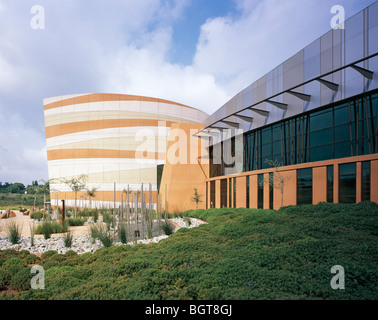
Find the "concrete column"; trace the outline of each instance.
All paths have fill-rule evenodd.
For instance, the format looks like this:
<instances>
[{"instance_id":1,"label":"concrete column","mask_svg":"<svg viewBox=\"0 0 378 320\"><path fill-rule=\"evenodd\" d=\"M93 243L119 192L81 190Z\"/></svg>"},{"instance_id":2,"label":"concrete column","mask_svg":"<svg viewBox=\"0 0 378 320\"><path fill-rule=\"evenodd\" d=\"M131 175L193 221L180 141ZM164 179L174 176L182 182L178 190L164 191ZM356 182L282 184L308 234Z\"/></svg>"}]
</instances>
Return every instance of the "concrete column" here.
<instances>
[{"instance_id":1,"label":"concrete column","mask_svg":"<svg viewBox=\"0 0 378 320\"><path fill-rule=\"evenodd\" d=\"M246 176L241 176L243 177L237 177L237 181L236 186L237 184L237 190L236 207L241 208L246 208Z\"/></svg>"},{"instance_id":2,"label":"concrete column","mask_svg":"<svg viewBox=\"0 0 378 320\"><path fill-rule=\"evenodd\" d=\"M362 196L361 190L362 182L362 166L361 162L357 162L356 165L356 203L357 203L361 202Z\"/></svg>"},{"instance_id":3,"label":"concrete column","mask_svg":"<svg viewBox=\"0 0 378 320\"><path fill-rule=\"evenodd\" d=\"M334 203L339 203L339 165L335 163L334 166L334 180L333 187L334 187L333 191L333 195Z\"/></svg>"},{"instance_id":4,"label":"concrete column","mask_svg":"<svg viewBox=\"0 0 378 320\"><path fill-rule=\"evenodd\" d=\"M323 167L319 167L313 168L313 186L312 190L313 194L313 204L317 204L320 202L326 202L327 200L327 167L325 166Z\"/></svg>"},{"instance_id":5,"label":"concrete column","mask_svg":"<svg viewBox=\"0 0 378 320\"><path fill-rule=\"evenodd\" d=\"M221 199L220 201L221 195L220 184L220 180L216 180L215 183L215 208L220 208L221 206L220 207Z\"/></svg>"},{"instance_id":6,"label":"concrete column","mask_svg":"<svg viewBox=\"0 0 378 320\"><path fill-rule=\"evenodd\" d=\"M258 204L258 175L255 174L250 176L250 208L256 208L257 210Z\"/></svg>"},{"instance_id":7,"label":"concrete column","mask_svg":"<svg viewBox=\"0 0 378 320\"><path fill-rule=\"evenodd\" d=\"M371 185L371 201L374 202L378 203L378 160L374 160L372 161L371 162Z\"/></svg>"}]
</instances>

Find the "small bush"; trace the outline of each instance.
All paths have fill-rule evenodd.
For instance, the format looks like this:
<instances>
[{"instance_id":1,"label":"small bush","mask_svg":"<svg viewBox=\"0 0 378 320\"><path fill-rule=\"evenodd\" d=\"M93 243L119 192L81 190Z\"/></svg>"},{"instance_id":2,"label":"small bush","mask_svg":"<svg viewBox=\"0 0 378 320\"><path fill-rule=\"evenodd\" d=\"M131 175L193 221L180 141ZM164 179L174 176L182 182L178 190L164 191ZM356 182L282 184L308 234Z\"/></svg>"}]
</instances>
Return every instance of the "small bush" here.
<instances>
[{"instance_id":1,"label":"small bush","mask_svg":"<svg viewBox=\"0 0 378 320\"><path fill-rule=\"evenodd\" d=\"M33 223L29 223L30 233L30 238L31 246L34 246L34 239L35 231L36 227L35 229L35 224Z\"/></svg>"},{"instance_id":2,"label":"small bush","mask_svg":"<svg viewBox=\"0 0 378 320\"><path fill-rule=\"evenodd\" d=\"M127 230L126 223L120 223L118 227L118 236L121 242L121 243L126 244L127 242Z\"/></svg>"},{"instance_id":3,"label":"small bush","mask_svg":"<svg viewBox=\"0 0 378 320\"><path fill-rule=\"evenodd\" d=\"M9 283L10 277L9 273L5 270L4 269L0 269L0 290L1 290L5 289L7 284Z\"/></svg>"},{"instance_id":4,"label":"small bush","mask_svg":"<svg viewBox=\"0 0 378 320\"><path fill-rule=\"evenodd\" d=\"M38 220L38 221L42 219L43 219L43 212L38 211L34 211L36 212L33 212L30 216L31 219Z\"/></svg>"},{"instance_id":5,"label":"small bush","mask_svg":"<svg viewBox=\"0 0 378 320\"><path fill-rule=\"evenodd\" d=\"M93 221L96 223L98 220L99 214L97 210L97 208L93 213Z\"/></svg>"},{"instance_id":6,"label":"small bush","mask_svg":"<svg viewBox=\"0 0 378 320\"><path fill-rule=\"evenodd\" d=\"M73 236L72 232L69 231L67 232L63 235L63 240L66 248L71 247L73 240Z\"/></svg>"},{"instance_id":7,"label":"small bush","mask_svg":"<svg viewBox=\"0 0 378 320\"><path fill-rule=\"evenodd\" d=\"M22 227L14 221L9 221L6 227L6 231L10 241L13 244L17 244L20 239L21 239L21 235Z\"/></svg>"},{"instance_id":8,"label":"small bush","mask_svg":"<svg viewBox=\"0 0 378 320\"><path fill-rule=\"evenodd\" d=\"M31 285L30 281L32 277L31 273L30 272L31 268L29 266L28 268L24 268L20 270L15 274L12 277L9 284L10 284L10 288L19 291L24 291L30 289Z\"/></svg>"},{"instance_id":9,"label":"small bush","mask_svg":"<svg viewBox=\"0 0 378 320\"><path fill-rule=\"evenodd\" d=\"M103 222L107 224L109 224L113 222L113 218L111 214L107 212L104 212L103 215Z\"/></svg>"},{"instance_id":10,"label":"small bush","mask_svg":"<svg viewBox=\"0 0 378 320\"><path fill-rule=\"evenodd\" d=\"M165 235L170 235L172 234L174 229L173 225L172 225L169 223L165 221L164 223L163 221L160 225L161 230L163 231Z\"/></svg>"},{"instance_id":11,"label":"small bush","mask_svg":"<svg viewBox=\"0 0 378 320\"><path fill-rule=\"evenodd\" d=\"M67 232L68 228L68 224L66 221L63 225L55 221L47 221L42 224L37 226L36 230L35 231L36 234L43 234L45 239L49 239L52 233L62 233Z\"/></svg>"},{"instance_id":12,"label":"small bush","mask_svg":"<svg viewBox=\"0 0 378 320\"><path fill-rule=\"evenodd\" d=\"M110 231L109 231L107 227L99 224L95 224L91 226L90 230L93 241L94 241L97 239L99 239L104 246L105 247L110 247L113 243L113 238Z\"/></svg>"},{"instance_id":13,"label":"small bush","mask_svg":"<svg viewBox=\"0 0 378 320\"><path fill-rule=\"evenodd\" d=\"M56 254L58 254L58 252L54 250L49 250L45 252L41 255L42 259L45 259L50 257Z\"/></svg>"},{"instance_id":14,"label":"small bush","mask_svg":"<svg viewBox=\"0 0 378 320\"><path fill-rule=\"evenodd\" d=\"M40 260L41 259L37 256L33 254L32 254L28 255L28 256L24 258L25 263L27 263L29 265L33 264L37 264Z\"/></svg>"},{"instance_id":15,"label":"small bush","mask_svg":"<svg viewBox=\"0 0 378 320\"><path fill-rule=\"evenodd\" d=\"M26 266L26 262L22 259L18 257L11 257L4 262L2 268L7 271L8 271L10 275L14 275L15 274L20 270Z\"/></svg>"},{"instance_id":16,"label":"small bush","mask_svg":"<svg viewBox=\"0 0 378 320\"><path fill-rule=\"evenodd\" d=\"M72 251L74 250L70 250L66 252L65 255L67 257L71 257L79 255L76 253L78 252Z\"/></svg>"},{"instance_id":17,"label":"small bush","mask_svg":"<svg viewBox=\"0 0 378 320\"><path fill-rule=\"evenodd\" d=\"M67 222L69 226L83 226L86 220L85 220L81 218L71 218L67 219Z\"/></svg>"},{"instance_id":18,"label":"small bush","mask_svg":"<svg viewBox=\"0 0 378 320\"><path fill-rule=\"evenodd\" d=\"M108 247L112 246L113 242L113 238L110 232L111 231L105 230L99 235L99 239L104 246L104 247Z\"/></svg>"}]
</instances>

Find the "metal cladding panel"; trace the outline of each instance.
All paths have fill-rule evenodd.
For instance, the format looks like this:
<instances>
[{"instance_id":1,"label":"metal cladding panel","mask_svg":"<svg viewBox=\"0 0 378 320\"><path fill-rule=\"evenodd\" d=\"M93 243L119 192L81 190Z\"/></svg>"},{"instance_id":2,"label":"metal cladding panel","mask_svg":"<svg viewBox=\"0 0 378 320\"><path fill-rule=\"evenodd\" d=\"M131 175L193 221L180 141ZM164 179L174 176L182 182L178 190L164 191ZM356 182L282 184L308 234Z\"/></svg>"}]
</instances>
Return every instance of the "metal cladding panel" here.
<instances>
[{"instance_id":1,"label":"metal cladding panel","mask_svg":"<svg viewBox=\"0 0 378 320\"><path fill-rule=\"evenodd\" d=\"M373 79L368 79L351 67L342 68L367 57L378 53L378 1L371 5L345 21L345 29L332 29L243 90L227 102L204 121L205 127L210 126L225 118L230 121L238 122L243 130L249 130L256 129L267 124L276 122L289 117L368 91L378 89L378 55L355 64L363 68L374 72ZM297 91L311 96L310 101L305 101L285 91L293 88ZM236 112L243 114L253 116L254 120L252 124L231 115ZM320 78L339 85L337 91L330 89L327 85L315 79ZM252 107L259 109L269 111L269 117L264 117L246 108ZM283 105L277 107L265 101L268 99L287 104L286 111Z\"/></svg>"}]
</instances>

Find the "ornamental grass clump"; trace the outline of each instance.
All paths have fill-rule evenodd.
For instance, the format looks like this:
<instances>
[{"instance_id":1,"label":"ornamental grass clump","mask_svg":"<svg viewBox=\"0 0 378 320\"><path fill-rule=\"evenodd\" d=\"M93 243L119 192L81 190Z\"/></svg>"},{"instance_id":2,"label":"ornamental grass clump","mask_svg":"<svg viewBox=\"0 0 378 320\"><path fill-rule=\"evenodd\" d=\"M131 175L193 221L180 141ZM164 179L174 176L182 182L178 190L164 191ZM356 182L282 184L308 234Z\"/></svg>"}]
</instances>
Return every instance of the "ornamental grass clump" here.
<instances>
[{"instance_id":1,"label":"ornamental grass clump","mask_svg":"<svg viewBox=\"0 0 378 320\"><path fill-rule=\"evenodd\" d=\"M9 221L6 227L6 231L9 238L9 241L13 244L17 244L21 238L21 236L22 226L21 226L14 221Z\"/></svg>"},{"instance_id":2,"label":"ornamental grass clump","mask_svg":"<svg viewBox=\"0 0 378 320\"><path fill-rule=\"evenodd\" d=\"M35 233L38 234L43 234L45 239L49 239L53 233L63 233L68 231L68 224L66 220L63 225L55 221L45 221L45 222L39 225L36 229Z\"/></svg>"},{"instance_id":3,"label":"ornamental grass clump","mask_svg":"<svg viewBox=\"0 0 378 320\"><path fill-rule=\"evenodd\" d=\"M101 243L102 243L104 247L108 247L112 246L113 242L113 237L111 232L109 228L108 227L101 224L92 224L90 228L90 232L93 243L94 243L97 238Z\"/></svg>"},{"instance_id":4,"label":"ornamental grass clump","mask_svg":"<svg viewBox=\"0 0 378 320\"><path fill-rule=\"evenodd\" d=\"M126 223L123 222L118 225L118 236L121 242L121 243L126 244L127 242L127 227Z\"/></svg>"},{"instance_id":5,"label":"ornamental grass clump","mask_svg":"<svg viewBox=\"0 0 378 320\"><path fill-rule=\"evenodd\" d=\"M63 240L65 247L67 247L68 248L72 246L73 239L73 235L72 231L67 231L63 236Z\"/></svg>"},{"instance_id":6,"label":"ornamental grass clump","mask_svg":"<svg viewBox=\"0 0 378 320\"><path fill-rule=\"evenodd\" d=\"M174 229L174 227L169 223L165 221L160 224L160 228L164 233L164 234L169 236L170 235L173 233Z\"/></svg>"},{"instance_id":7,"label":"ornamental grass clump","mask_svg":"<svg viewBox=\"0 0 378 320\"><path fill-rule=\"evenodd\" d=\"M34 241L35 229L35 225L32 221L32 223L29 223L30 233L30 238L31 246L34 246Z\"/></svg>"}]
</instances>

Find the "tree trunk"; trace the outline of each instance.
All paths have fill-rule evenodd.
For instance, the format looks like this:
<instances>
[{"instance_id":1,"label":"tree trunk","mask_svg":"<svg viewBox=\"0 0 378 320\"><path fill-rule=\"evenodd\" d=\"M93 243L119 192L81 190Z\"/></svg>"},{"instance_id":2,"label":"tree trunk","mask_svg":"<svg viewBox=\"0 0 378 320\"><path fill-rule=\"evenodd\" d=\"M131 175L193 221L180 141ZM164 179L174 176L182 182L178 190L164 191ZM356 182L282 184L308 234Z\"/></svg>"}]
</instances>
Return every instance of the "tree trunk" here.
<instances>
[{"instance_id":1,"label":"tree trunk","mask_svg":"<svg viewBox=\"0 0 378 320\"><path fill-rule=\"evenodd\" d=\"M75 192L75 200L74 204L75 208L75 220L77 217L77 192Z\"/></svg>"}]
</instances>

